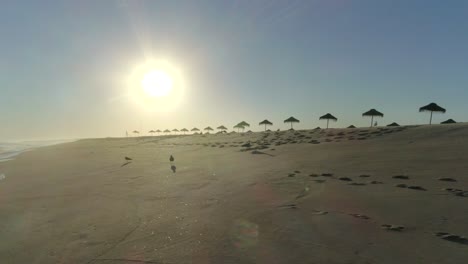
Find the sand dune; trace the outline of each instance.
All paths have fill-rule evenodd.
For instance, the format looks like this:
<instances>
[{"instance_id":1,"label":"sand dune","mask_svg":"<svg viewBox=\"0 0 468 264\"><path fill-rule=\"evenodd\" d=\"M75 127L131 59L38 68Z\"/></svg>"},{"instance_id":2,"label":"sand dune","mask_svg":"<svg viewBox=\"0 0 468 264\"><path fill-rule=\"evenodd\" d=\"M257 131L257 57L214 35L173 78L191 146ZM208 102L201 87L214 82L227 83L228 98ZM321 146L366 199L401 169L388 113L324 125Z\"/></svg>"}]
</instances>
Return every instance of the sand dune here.
<instances>
[{"instance_id":1,"label":"sand dune","mask_svg":"<svg viewBox=\"0 0 468 264\"><path fill-rule=\"evenodd\" d=\"M159 137L92 139L42 148L22 154L14 160L0 163L0 173L7 176L0 183L0 263L465 263L468 259L468 124L423 126L338 129Z\"/></svg>"}]
</instances>

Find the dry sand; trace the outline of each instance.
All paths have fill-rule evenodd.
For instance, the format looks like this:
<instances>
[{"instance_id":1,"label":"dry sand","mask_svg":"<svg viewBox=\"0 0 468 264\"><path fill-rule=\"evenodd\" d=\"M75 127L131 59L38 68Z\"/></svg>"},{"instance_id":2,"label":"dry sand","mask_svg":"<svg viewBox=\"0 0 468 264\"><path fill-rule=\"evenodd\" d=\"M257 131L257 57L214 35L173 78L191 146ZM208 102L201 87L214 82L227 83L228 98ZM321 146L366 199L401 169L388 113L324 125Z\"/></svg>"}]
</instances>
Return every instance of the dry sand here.
<instances>
[{"instance_id":1,"label":"dry sand","mask_svg":"<svg viewBox=\"0 0 468 264\"><path fill-rule=\"evenodd\" d=\"M93 139L42 148L22 154L14 160L0 163L0 173L7 177L0 181L0 263L257 263L468 263L468 212L468 124L411 127L339 129L240 134L104 139ZM172 163L168 160L171 153L176 160ZM250 147L241 147L250 141Z\"/></svg>"}]
</instances>

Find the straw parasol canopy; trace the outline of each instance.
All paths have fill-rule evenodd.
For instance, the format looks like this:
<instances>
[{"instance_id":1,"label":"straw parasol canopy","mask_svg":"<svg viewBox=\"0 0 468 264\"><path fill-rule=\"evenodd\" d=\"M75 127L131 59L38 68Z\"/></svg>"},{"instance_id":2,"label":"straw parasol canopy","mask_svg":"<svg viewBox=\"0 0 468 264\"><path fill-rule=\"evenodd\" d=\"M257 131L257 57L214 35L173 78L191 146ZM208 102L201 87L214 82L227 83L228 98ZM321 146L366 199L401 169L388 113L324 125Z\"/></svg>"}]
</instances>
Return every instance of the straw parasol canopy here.
<instances>
[{"instance_id":1,"label":"straw parasol canopy","mask_svg":"<svg viewBox=\"0 0 468 264\"><path fill-rule=\"evenodd\" d=\"M162 131L158 129L154 132L159 133L163 132Z\"/></svg>"},{"instance_id":2,"label":"straw parasol canopy","mask_svg":"<svg viewBox=\"0 0 468 264\"><path fill-rule=\"evenodd\" d=\"M237 124L240 125L243 130L246 128L244 127L250 127L250 124L244 121L241 122Z\"/></svg>"},{"instance_id":3,"label":"straw parasol canopy","mask_svg":"<svg viewBox=\"0 0 468 264\"><path fill-rule=\"evenodd\" d=\"M176 129L171 130L177 134L177 132L180 132L178 131L180 130Z\"/></svg>"},{"instance_id":4,"label":"straw parasol canopy","mask_svg":"<svg viewBox=\"0 0 468 264\"><path fill-rule=\"evenodd\" d=\"M386 126L389 127L396 127L400 126L398 123L394 122Z\"/></svg>"},{"instance_id":5,"label":"straw parasol canopy","mask_svg":"<svg viewBox=\"0 0 468 264\"><path fill-rule=\"evenodd\" d=\"M431 103L427 105L419 108L419 112L430 112L430 120L429 124L433 123L432 122L432 116L433 112L445 113L446 111L447 110L441 107L435 103Z\"/></svg>"},{"instance_id":6,"label":"straw parasol canopy","mask_svg":"<svg viewBox=\"0 0 468 264\"><path fill-rule=\"evenodd\" d=\"M240 131L240 129L244 129L246 127L242 126L240 123L236 125L232 128L237 128L238 130L239 133Z\"/></svg>"},{"instance_id":7,"label":"straw parasol canopy","mask_svg":"<svg viewBox=\"0 0 468 264\"><path fill-rule=\"evenodd\" d=\"M166 133L170 133L170 130L167 129L162 132Z\"/></svg>"},{"instance_id":8,"label":"straw parasol canopy","mask_svg":"<svg viewBox=\"0 0 468 264\"><path fill-rule=\"evenodd\" d=\"M209 126L203 129L209 133L209 131L213 131L213 129Z\"/></svg>"},{"instance_id":9,"label":"straw parasol canopy","mask_svg":"<svg viewBox=\"0 0 468 264\"><path fill-rule=\"evenodd\" d=\"M351 125L346 128L357 128L353 125Z\"/></svg>"},{"instance_id":10,"label":"straw parasol canopy","mask_svg":"<svg viewBox=\"0 0 468 264\"><path fill-rule=\"evenodd\" d=\"M291 116L292 117L287 118L289 119L284 120L284 123L290 123L291 125L291 129L293 129L293 123L297 123L301 122L297 119Z\"/></svg>"},{"instance_id":11,"label":"straw parasol canopy","mask_svg":"<svg viewBox=\"0 0 468 264\"><path fill-rule=\"evenodd\" d=\"M370 116L371 118L371 128L373 125L373 121L374 117L383 117L384 115L384 114L374 109L370 109L370 110L362 114L362 116Z\"/></svg>"},{"instance_id":12,"label":"straw parasol canopy","mask_svg":"<svg viewBox=\"0 0 468 264\"><path fill-rule=\"evenodd\" d=\"M222 125L216 128L219 130L222 130L223 131L228 129L224 126Z\"/></svg>"},{"instance_id":13,"label":"straw parasol canopy","mask_svg":"<svg viewBox=\"0 0 468 264\"><path fill-rule=\"evenodd\" d=\"M250 124L244 121L243 121L239 123L241 126L246 127L250 127Z\"/></svg>"},{"instance_id":14,"label":"straw parasol canopy","mask_svg":"<svg viewBox=\"0 0 468 264\"><path fill-rule=\"evenodd\" d=\"M269 126L273 125L273 123L266 119L262 121L258 124L260 125L264 125L265 127L265 132L266 130L267 125L271 125Z\"/></svg>"},{"instance_id":15,"label":"straw parasol canopy","mask_svg":"<svg viewBox=\"0 0 468 264\"><path fill-rule=\"evenodd\" d=\"M335 122L338 121L336 120L338 119L329 113L328 113L324 115L319 118L319 120L327 120L327 130L328 128L330 119L331 120Z\"/></svg>"},{"instance_id":16,"label":"straw parasol canopy","mask_svg":"<svg viewBox=\"0 0 468 264\"><path fill-rule=\"evenodd\" d=\"M184 136L187 131L188 133L188 129L184 128L183 128L179 131L182 131L184 134Z\"/></svg>"},{"instance_id":17,"label":"straw parasol canopy","mask_svg":"<svg viewBox=\"0 0 468 264\"><path fill-rule=\"evenodd\" d=\"M152 130L151 129L148 133L152 134L156 132L157 131Z\"/></svg>"},{"instance_id":18,"label":"straw parasol canopy","mask_svg":"<svg viewBox=\"0 0 468 264\"><path fill-rule=\"evenodd\" d=\"M193 132L201 131L197 128L195 127L190 130Z\"/></svg>"},{"instance_id":19,"label":"straw parasol canopy","mask_svg":"<svg viewBox=\"0 0 468 264\"><path fill-rule=\"evenodd\" d=\"M441 124L453 124L458 123L452 119L448 119L448 120L441 122Z\"/></svg>"}]
</instances>

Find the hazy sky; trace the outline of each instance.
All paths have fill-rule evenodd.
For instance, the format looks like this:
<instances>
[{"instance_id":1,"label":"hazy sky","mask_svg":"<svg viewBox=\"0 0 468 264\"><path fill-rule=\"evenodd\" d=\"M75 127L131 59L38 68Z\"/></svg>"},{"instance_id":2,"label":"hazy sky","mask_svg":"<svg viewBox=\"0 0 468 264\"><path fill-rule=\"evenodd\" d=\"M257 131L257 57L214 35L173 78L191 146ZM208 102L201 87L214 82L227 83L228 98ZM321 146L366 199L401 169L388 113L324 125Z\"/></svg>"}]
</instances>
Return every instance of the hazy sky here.
<instances>
[{"instance_id":1,"label":"hazy sky","mask_svg":"<svg viewBox=\"0 0 468 264\"><path fill-rule=\"evenodd\" d=\"M126 130L186 128L224 125L230 127L243 120L251 123L253 130L262 129L256 124L266 118L274 123L273 128L288 128L282 121L291 115L301 120L297 128L311 128L326 125L317 118L329 111L339 118L334 127L367 126L370 120L361 117L362 112L374 107L386 114L380 125L395 121L401 124L427 123L429 114L418 113L418 107L434 101L448 110L444 116L435 115L435 123L449 118L467 122L468 102L468 1L446 0L312 0L174 1L19 1L13 0L0 3L0 141L34 139L122 136ZM179 68L185 81L185 97L173 112L150 112L125 96L129 88L126 81L134 68L149 59L164 59Z\"/></svg>"}]
</instances>

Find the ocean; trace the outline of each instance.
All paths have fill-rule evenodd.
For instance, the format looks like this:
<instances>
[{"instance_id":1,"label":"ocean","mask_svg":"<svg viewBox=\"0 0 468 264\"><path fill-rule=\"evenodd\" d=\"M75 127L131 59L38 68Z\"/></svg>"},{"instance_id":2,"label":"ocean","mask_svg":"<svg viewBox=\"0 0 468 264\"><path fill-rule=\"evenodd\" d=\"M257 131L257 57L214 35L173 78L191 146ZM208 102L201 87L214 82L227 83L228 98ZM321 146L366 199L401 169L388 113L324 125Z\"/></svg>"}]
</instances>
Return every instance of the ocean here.
<instances>
[{"instance_id":1,"label":"ocean","mask_svg":"<svg viewBox=\"0 0 468 264\"><path fill-rule=\"evenodd\" d=\"M63 143L75 141L76 140L47 140L43 141L33 141L13 142L15 143L9 142L3 142L5 143L0 142L0 162L2 162L13 159L16 156L24 152L40 147L48 146Z\"/></svg>"}]
</instances>

